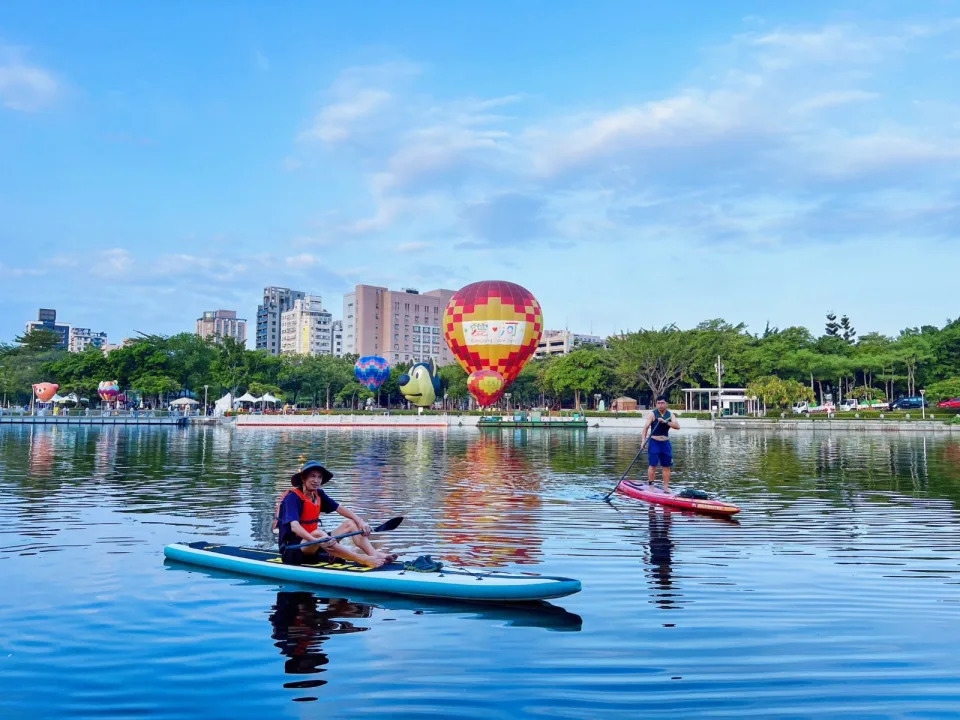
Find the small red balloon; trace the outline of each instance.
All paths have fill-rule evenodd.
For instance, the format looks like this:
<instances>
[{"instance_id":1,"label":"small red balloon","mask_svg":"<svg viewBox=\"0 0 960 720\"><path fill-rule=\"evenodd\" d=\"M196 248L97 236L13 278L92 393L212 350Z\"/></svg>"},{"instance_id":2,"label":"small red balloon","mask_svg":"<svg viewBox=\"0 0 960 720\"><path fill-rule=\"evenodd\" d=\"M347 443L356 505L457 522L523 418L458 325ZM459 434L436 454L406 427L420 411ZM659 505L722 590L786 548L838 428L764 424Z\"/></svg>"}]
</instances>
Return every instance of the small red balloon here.
<instances>
[{"instance_id":1,"label":"small red balloon","mask_svg":"<svg viewBox=\"0 0 960 720\"><path fill-rule=\"evenodd\" d=\"M501 374L493 370L484 369L473 372L468 377L467 383L468 389L477 400L481 407L487 407L495 403L502 395L506 387L505 380Z\"/></svg>"}]
</instances>

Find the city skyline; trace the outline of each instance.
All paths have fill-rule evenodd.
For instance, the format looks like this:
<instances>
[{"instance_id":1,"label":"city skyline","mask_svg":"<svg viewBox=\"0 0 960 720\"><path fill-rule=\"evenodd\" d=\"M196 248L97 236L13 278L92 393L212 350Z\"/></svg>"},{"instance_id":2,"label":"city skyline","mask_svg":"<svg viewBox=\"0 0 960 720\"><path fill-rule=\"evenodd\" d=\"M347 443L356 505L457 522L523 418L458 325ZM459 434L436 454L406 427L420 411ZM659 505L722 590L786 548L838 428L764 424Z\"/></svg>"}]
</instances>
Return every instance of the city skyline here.
<instances>
[{"instance_id":1,"label":"city skyline","mask_svg":"<svg viewBox=\"0 0 960 720\"><path fill-rule=\"evenodd\" d=\"M454 289L488 278L520 283L538 297L546 327L599 336L674 323L684 328L718 316L760 334L766 326L801 325L821 335L827 311L848 315L860 334L942 324L957 314L951 285L937 271L959 265L960 92L952 78L960 68L960 11L946 3L922 10L905 3L812 2L790 8L736 0L726 4L678 3L658 8L613 1L594 7L492 3L476 6L298 7L280 15L259 4L186 5L174 15L131 6L97 17L79 5L59 4L38 13L29 3L8 3L0 27L0 187L0 341L11 342L40 308L54 308L77 324L117 338L189 332L203 309L232 308L252 322L264 287L275 285L321 295L335 316L344 295L357 285Z\"/></svg>"}]
</instances>

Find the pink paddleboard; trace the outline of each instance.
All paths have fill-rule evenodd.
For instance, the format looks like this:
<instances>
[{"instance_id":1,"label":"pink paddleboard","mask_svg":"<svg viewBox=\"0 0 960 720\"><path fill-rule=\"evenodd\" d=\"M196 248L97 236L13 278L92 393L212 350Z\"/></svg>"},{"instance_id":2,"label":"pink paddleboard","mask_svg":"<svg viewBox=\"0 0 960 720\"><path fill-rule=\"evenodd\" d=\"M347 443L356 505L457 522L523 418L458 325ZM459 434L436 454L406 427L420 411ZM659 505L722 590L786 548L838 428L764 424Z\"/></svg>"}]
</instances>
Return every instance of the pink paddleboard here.
<instances>
[{"instance_id":1,"label":"pink paddleboard","mask_svg":"<svg viewBox=\"0 0 960 720\"><path fill-rule=\"evenodd\" d=\"M685 498L664 492L646 485L640 485L625 480L618 486L618 491L634 498L657 504L680 509L719 515L731 516L741 511L739 507L715 500Z\"/></svg>"}]
</instances>

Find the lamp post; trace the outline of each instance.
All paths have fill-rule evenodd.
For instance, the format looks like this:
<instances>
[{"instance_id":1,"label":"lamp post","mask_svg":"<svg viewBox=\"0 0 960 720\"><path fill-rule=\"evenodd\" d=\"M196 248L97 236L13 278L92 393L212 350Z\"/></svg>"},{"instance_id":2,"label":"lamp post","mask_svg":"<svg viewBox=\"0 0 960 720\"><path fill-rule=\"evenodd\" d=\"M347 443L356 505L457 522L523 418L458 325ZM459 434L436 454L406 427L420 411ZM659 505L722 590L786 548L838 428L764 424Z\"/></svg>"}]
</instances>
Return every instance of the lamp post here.
<instances>
[{"instance_id":1,"label":"lamp post","mask_svg":"<svg viewBox=\"0 0 960 720\"><path fill-rule=\"evenodd\" d=\"M924 402L925 389L922 389L919 391L921 395L921 401L922 419L925 419L925 400Z\"/></svg>"},{"instance_id":2,"label":"lamp post","mask_svg":"<svg viewBox=\"0 0 960 720\"><path fill-rule=\"evenodd\" d=\"M512 396L512 393L506 392L508 393L504 393L504 397L506 398L507 402L507 410L510 410L510 400Z\"/></svg>"},{"instance_id":3,"label":"lamp post","mask_svg":"<svg viewBox=\"0 0 960 720\"><path fill-rule=\"evenodd\" d=\"M443 407L445 413L447 410L447 404L448 392L444 392L443 398L444 400Z\"/></svg>"},{"instance_id":4,"label":"lamp post","mask_svg":"<svg viewBox=\"0 0 960 720\"><path fill-rule=\"evenodd\" d=\"M599 402L602 396L599 392L594 394L595 406L594 410L599 410Z\"/></svg>"},{"instance_id":5,"label":"lamp post","mask_svg":"<svg viewBox=\"0 0 960 720\"><path fill-rule=\"evenodd\" d=\"M208 397L208 388L209 386L205 384L204 387L204 416L206 416L208 411L208 407L207 403Z\"/></svg>"}]
</instances>

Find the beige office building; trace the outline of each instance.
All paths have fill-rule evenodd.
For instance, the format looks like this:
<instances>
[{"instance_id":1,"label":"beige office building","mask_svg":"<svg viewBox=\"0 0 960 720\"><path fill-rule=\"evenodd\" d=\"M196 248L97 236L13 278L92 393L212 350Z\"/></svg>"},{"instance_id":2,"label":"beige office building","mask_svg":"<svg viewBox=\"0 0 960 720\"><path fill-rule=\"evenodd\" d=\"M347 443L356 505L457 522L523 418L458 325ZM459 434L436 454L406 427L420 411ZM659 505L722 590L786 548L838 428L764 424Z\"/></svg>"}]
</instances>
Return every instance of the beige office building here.
<instances>
[{"instance_id":1,"label":"beige office building","mask_svg":"<svg viewBox=\"0 0 960 720\"><path fill-rule=\"evenodd\" d=\"M434 358L440 366L456 361L444 340L442 325L443 312L456 290L438 289L423 293L410 288L393 291L377 286L357 285L354 291L343 295L343 347L345 353L353 352L360 356L377 355L383 357L392 365Z\"/></svg>"},{"instance_id":2,"label":"beige office building","mask_svg":"<svg viewBox=\"0 0 960 720\"><path fill-rule=\"evenodd\" d=\"M202 338L211 339L231 337L241 344L246 344L246 320L237 318L237 311L225 310L217 310L215 311L204 311L201 317L197 319L196 333Z\"/></svg>"},{"instance_id":3,"label":"beige office building","mask_svg":"<svg viewBox=\"0 0 960 720\"><path fill-rule=\"evenodd\" d=\"M293 301L293 308L281 313L280 354L321 355L329 355L333 353L332 317L331 313L323 309L321 296L306 295Z\"/></svg>"}]
</instances>

